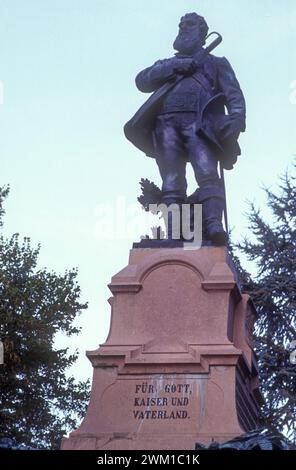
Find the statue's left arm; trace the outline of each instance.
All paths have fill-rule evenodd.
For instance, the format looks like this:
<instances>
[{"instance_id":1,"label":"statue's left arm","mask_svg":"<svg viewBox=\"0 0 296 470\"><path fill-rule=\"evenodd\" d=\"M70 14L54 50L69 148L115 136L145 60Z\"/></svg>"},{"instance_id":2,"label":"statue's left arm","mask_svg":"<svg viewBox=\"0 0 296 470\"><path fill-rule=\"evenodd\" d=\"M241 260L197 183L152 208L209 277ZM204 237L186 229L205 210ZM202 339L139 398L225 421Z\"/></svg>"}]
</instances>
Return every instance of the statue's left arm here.
<instances>
[{"instance_id":1,"label":"statue's left arm","mask_svg":"<svg viewBox=\"0 0 296 470\"><path fill-rule=\"evenodd\" d=\"M218 87L220 92L224 93L226 100L226 105L228 112L227 120L226 120L224 128L222 130L226 137L230 135L237 137L239 136L240 132L244 132L246 128L246 105L244 96L239 83L231 66L227 59L224 57L219 59L218 68Z\"/></svg>"}]
</instances>

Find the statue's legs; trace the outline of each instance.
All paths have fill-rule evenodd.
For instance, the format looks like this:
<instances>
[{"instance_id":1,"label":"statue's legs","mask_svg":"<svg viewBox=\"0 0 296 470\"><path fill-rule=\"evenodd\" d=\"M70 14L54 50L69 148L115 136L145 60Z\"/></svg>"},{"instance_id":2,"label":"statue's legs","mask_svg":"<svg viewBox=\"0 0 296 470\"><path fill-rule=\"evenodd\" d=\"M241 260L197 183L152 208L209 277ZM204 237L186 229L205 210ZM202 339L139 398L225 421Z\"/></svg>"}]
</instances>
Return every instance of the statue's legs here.
<instances>
[{"instance_id":1,"label":"statue's legs","mask_svg":"<svg viewBox=\"0 0 296 470\"><path fill-rule=\"evenodd\" d=\"M224 203L224 193L221 181L218 174L217 166L217 159L214 151L208 143L196 133L195 113L171 113L158 116L156 123L155 134L158 155L157 162L163 183L162 189L163 193L163 202L168 204L175 203L181 203L186 196L187 185L186 180L186 163L187 157L192 165L199 188L199 201L203 206L203 218L208 238L218 244L224 244L226 241L226 235L223 228L222 222L222 218Z\"/></svg>"},{"instance_id":2,"label":"statue's legs","mask_svg":"<svg viewBox=\"0 0 296 470\"><path fill-rule=\"evenodd\" d=\"M186 179L186 156L184 153L184 145L178 124L180 124L180 118L175 117L175 114L165 114L157 117L155 133L158 157L157 162L162 180L162 184L163 202L168 204L173 203L182 203L186 197L187 184Z\"/></svg>"},{"instance_id":3,"label":"statue's legs","mask_svg":"<svg viewBox=\"0 0 296 470\"><path fill-rule=\"evenodd\" d=\"M180 119L176 122L173 114L166 114L158 117L155 133L157 148L157 154L161 157L157 158L157 162L162 180L162 202L168 206L172 204L179 206L179 211L181 211L181 206L186 200L187 183L186 178L186 156L184 153L184 147L182 139L180 135L178 123L180 122ZM170 239L175 237L174 222L176 224L173 212L169 212L167 222L167 237ZM180 226L176 228L180 238L182 224L180 218ZM188 116L186 121L188 125ZM191 116L189 121L192 121Z\"/></svg>"},{"instance_id":4,"label":"statue's legs","mask_svg":"<svg viewBox=\"0 0 296 470\"><path fill-rule=\"evenodd\" d=\"M203 221L205 225L206 233L208 238L218 245L224 245L227 241L227 235L223 229L222 220L225 203L224 199L225 197L223 185L218 173L218 164L214 148L203 138L196 133L196 127L194 122L191 127L185 128L182 133L186 152L194 171L196 180L199 186L198 197L198 201L203 205Z\"/></svg>"}]
</instances>

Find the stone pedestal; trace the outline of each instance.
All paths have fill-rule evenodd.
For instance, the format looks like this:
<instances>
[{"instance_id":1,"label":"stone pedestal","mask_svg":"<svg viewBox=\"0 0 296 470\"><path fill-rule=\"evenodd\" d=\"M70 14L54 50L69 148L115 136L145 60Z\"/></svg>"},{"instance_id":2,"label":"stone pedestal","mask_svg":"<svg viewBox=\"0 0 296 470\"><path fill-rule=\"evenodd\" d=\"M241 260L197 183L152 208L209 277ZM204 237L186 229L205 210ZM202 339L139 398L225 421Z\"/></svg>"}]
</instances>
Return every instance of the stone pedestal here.
<instances>
[{"instance_id":1,"label":"stone pedestal","mask_svg":"<svg viewBox=\"0 0 296 470\"><path fill-rule=\"evenodd\" d=\"M86 353L94 368L91 398L87 413L79 429L71 433L69 438L63 440L62 449L141 450L193 450L197 442L208 444L213 440L221 442L229 440L240 435L256 426L260 395L258 391L258 376L256 360L252 351L251 339L255 310L248 297L240 293L234 269L226 248L202 248L196 251L163 248L159 249L132 249L128 266L112 278L110 289L113 295L109 301L112 308L110 333L106 341L98 350Z\"/></svg>"}]
</instances>

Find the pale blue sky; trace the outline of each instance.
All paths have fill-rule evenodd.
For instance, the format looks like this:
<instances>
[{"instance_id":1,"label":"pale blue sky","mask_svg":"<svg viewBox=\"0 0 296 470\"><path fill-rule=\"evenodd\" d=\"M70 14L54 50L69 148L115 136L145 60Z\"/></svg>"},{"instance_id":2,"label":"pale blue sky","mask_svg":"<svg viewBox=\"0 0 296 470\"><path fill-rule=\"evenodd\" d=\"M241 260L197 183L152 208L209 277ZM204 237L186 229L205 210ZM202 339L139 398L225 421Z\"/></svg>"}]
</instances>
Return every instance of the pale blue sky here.
<instances>
[{"instance_id":1,"label":"pale blue sky","mask_svg":"<svg viewBox=\"0 0 296 470\"><path fill-rule=\"evenodd\" d=\"M50 0L0 0L0 79L4 85L4 102L0 109L0 125L1 185L11 184L11 193L7 203L6 232L31 236L33 244L42 243L40 265L62 272L69 267L77 266L84 299L90 302L89 310L79 320L84 332L74 342L81 350L81 359L74 371L79 378L91 375L91 366L84 357L85 349L93 349L105 340L109 327L108 283L112 275L124 267L127 261L132 240L98 240L96 208L99 204L116 201L116 197L125 197L128 203L134 203L139 193L138 182L143 175L160 184L156 165L125 140L122 130L123 125L147 98L135 89L134 78L138 72L158 59L170 56L180 16L187 12L195 11L205 16L211 29L220 31L225 39L215 54L227 56L237 74L246 97L248 109L247 132L241 139L243 154L234 171L227 173L229 219L237 239L247 233L245 216L246 200L253 199L263 207L262 185L274 185L278 175L289 165L295 153L296 107L289 99L291 82L296 79L296 7L295 0L148 0Z\"/></svg>"}]
</instances>

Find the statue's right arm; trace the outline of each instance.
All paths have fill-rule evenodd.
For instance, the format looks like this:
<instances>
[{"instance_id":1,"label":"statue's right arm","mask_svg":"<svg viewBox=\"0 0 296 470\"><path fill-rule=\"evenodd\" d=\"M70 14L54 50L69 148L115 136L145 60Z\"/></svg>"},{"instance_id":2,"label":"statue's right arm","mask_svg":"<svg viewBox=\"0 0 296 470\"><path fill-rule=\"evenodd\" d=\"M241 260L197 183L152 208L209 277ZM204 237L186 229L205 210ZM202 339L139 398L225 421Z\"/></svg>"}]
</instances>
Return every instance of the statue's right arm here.
<instances>
[{"instance_id":1,"label":"statue's right arm","mask_svg":"<svg viewBox=\"0 0 296 470\"><path fill-rule=\"evenodd\" d=\"M176 65L175 59L166 59L157 61L153 66L147 68L138 74L136 78L136 85L139 90L146 93L150 93L155 91L171 79L175 78L174 68Z\"/></svg>"}]
</instances>

